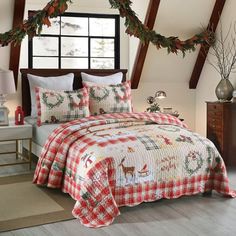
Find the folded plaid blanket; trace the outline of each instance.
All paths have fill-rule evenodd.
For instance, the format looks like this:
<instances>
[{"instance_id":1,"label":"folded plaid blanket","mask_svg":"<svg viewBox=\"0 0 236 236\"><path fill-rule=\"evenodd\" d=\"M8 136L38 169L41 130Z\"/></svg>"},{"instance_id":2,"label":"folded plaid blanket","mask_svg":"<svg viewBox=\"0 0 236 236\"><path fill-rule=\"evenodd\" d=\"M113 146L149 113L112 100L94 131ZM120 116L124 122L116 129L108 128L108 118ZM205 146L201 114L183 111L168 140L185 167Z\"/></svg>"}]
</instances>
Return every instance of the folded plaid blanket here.
<instances>
[{"instance_id":1,"label":"folded plaid blanket","mask_svg":"<svg viewBox=\"0 0 236 236\"><path fill-rule=\"evenodd\" d=\"M155 113L114 113L80 119L61 125L50 135L44 147L36 169L33 182L40 185L46 185L53 188L60 188L65 192L70 194L76 201L72 214L80 220L83 225L90 227L99 227L111 224L116 216L120 214L118 207L123 206L133 206L144 202L153 201L163 198L173 199L185 195L191 195L214 190L226 196L236 197L236 192L230 189L224 163L219 153L211 141L187 129L186 125L176 118L167 114Z\"/></svg>"}]
</instances>

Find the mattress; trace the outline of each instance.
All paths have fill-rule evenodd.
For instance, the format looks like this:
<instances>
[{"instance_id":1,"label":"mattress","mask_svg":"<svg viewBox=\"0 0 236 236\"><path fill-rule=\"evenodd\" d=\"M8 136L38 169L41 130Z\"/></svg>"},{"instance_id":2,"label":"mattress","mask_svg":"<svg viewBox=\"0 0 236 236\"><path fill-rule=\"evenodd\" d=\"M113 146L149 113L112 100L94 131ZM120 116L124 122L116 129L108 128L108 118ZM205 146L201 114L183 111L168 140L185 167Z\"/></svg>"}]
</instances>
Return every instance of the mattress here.
<instances>
[{"instance_id":1,"label":"mattress","mask_svg":"<svg viewBox=\"0 0 236 236\"><path fill-rule=\"evenodd\" d=\"M26 122L31 124L33 127L33 142L34 142L39 145L43 147L48 137L53 131L53 130L57 128L60 124L49 124L38 127L37 124L37 119L30 117L26 117L25 120Z\"/></svg>"}]
</instances>

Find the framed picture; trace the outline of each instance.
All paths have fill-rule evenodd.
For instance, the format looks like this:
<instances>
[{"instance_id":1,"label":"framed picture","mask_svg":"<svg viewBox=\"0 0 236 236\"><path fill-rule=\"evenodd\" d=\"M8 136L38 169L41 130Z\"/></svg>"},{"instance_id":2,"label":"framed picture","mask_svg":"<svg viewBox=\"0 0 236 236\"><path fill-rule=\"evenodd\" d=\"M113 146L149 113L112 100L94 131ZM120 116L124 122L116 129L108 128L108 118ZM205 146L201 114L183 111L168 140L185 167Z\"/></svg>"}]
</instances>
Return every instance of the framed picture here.
<instances>
[{"instance_id":1,"label":"framed picture","mask_svg":"<svg viewBox=\"0 0 236 236\"><path fill-rule=\"evenodd\" d=\"M0 107L0 126L5 126L9 125L8 114L8 108L4 107Z\"/></svg>"}]
</instances>

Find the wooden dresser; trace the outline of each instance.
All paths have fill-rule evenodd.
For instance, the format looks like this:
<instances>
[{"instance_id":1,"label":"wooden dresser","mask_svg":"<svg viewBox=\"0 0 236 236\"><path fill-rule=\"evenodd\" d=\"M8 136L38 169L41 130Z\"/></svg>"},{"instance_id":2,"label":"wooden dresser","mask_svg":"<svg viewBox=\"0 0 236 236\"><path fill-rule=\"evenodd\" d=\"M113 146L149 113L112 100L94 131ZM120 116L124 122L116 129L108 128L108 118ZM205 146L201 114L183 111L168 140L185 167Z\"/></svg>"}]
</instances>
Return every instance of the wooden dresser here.
<instances>
[{"instance_id":1,"label":"wooden dresser","mask_svg":"<svg viewBox=\"0 0 236 236\"><path fill-rule=\"evenodd\" d=\"M236 167L236 103L227 102L223 103L217 102L207 102L207 136L215 145L221 154L227 166L232 166Z\"/></svg>"}]
</instances>

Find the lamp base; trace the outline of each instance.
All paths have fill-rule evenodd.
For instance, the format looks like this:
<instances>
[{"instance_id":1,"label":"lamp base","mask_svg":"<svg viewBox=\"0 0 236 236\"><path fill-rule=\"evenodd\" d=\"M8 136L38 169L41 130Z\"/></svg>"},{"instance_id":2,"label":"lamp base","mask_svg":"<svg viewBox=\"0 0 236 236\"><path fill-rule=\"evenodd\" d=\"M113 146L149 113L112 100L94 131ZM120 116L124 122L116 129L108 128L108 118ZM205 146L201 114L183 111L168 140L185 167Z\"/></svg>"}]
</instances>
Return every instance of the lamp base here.
<instances>
[{"instance_id":1,"label":"lamp base","mask_svg":"<svg viewBox=\"0 0 236 236\"><path fill-rule=\"evenodd\" d=\"M4 94L0 94L0 107L4 107L4 103L6 102L6 98Z\"/></svg>"},{"instance_id":2,"label":"lamp base","mask_svg":"<svg viewBox=\"0 0 236 236\"><path fill-rule=\"evenodd\" d=\"M9 124L8 113L9 115L9 110L8 108L4 106L5 101L6 103L6 99L4 95L5 94L0 94L0 126L8 126Z\"/></svg>"}]
</instances>

